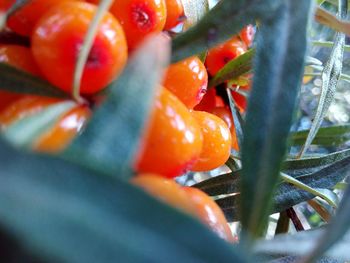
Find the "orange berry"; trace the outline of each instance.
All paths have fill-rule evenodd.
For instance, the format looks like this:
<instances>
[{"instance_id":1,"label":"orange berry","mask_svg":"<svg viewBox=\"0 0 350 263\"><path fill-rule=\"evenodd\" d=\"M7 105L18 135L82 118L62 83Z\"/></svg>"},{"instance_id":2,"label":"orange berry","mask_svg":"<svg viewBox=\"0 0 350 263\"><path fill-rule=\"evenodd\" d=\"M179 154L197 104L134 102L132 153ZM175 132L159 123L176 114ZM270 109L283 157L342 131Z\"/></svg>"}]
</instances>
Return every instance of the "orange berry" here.
<instances>
[{"instance_id":1,"label":"orange berry","mask_svg":"<svg viewBox=\"0 0 350 263\"><path fill-rule=\"evenodd\" d=\"M235 101L237 107L241 113L245 112L247 107L247 100L245 96L237 92L233 91L231 91L232 96Z\"/></svg>"},{"instance_id":2,"label":"orange berry","mask_svg":"<svg viewBox=\"0 0 350 263\"><path fill-rule=\"evenodd\" d=\"M90 110L84 106L77 106L63 116L54 126L43 132L43 134L33 142L33 148L38 151L47 152L58 152L64 149L79 132L89 116L90 116ZM0 126L2 130L6 130L10 125L27 117L29 117L39 113L48 107L56 103L62 102L62 100L54 98L30 95L26 95L7 106L7 108L0 112Z\"/></svg>"},{"instance_id":3,"label":"orange berry","mask_svg":"<svg viewBox=\"0 0 350 263\"><path fill-rule=\"evenodd\" d=\"M183 187L177 184L174 180L166 179L154 174L140 174L132 179L131 182L145 191L157 199L163 202L187 213L199 219L203 223L208 226L220 237L230 242L234 241L232 234L225 217L223 213L216 203L207 195L200 190L188 187Z\"/></svg>"},{"instance_id":4,"label":"orange berry","mask_svg":"<svg viewBox=\"0 0 350 263\"><path fill-rule=\"evenodd\" d=\"M142 147L136 162L136 170L141 173L156 173L166 177L174 177L179 175L186 171L196 162L201 152L203 140L199 125L191 115L186 107L169 91L163 88L158 93L151 118L142 140Z\"/></svg>"},{"instance_id":5,"label":"orange berry","mask_svg":"<svg viewBox=\"0 0 350 263\"><path fill-rule=\"evenodd\" d=\"M68 145L80 132L85 125L89 119L91 115L90 109L86 106L77 106L68 112L49 130L42 134L40 138L34 143L33 148L37 151L51 153L55 153L63 151Z\"/></svg>"},{"instance_id":6,"label":"orange berry","mask_svg":"<svg viewBox=\"0 0 350 263\"><path fill-rule=\"evenodd\" d=\"M239 149L237 139L235 131L234 123L233 121L232 114L229 108L225 107L216 107L210 112L213 114L217 116L223 120L227 125L230 130L231 134L232 142L232 148L234 148L237 152Z\"/></svg>"},{"instance_id":7,"label":"orange berry","mask_svg":"<svg viewBox=\"0 0 350 263\"><path fill-rule=\"evenodd\" d=\"M30 36L32 33L35 25L44 13L52 7L57 4L64 2L68 2L71 0L33 0L29 1L8 18L7 26L15 32L21 35L26 36Z\"/></svg>"},{"instance_id":8,"label":"orange berry","mask_svg":"<svg viewBox=\"0 0 350 263\"><path fill-rule=\"evenodd\" d=\"M212 109L215 108L216 104L216 89L214 88L210 88L212 89L208 89L206 93L203 97L199 104L194 107L194 110L198 111L202 111L211 112Z\"/></svg>"},{"instance_id":9,"label":"orange berry","mask_svg":"<svg viewBox=\"0 0 350 263\"><path fill-rule=\"evenodd\" d=\"M11 92L4 90L0 90L0 112L5 109L12 103L16 100L23 96L23 95Z\"/></svg>"},{"instance_id":10,"label":"orange berry","mask_svg":"<svg viewBox=\"0 0 350 263\"><path fill-rule=\"evenodd\" d=\"M181 23L181 17L185 16L184 15L184 9L181 0L165 0L167 12L166 22L164 28L165 30L169 30Z\"/></svg>"},{"instance_id":11,"label":"orange berry","mask_svg":"<svg viewBox=\"0 0 350 263\"><path fill-rule=\"evenodd\" d=\"M203 147L199 158L192 168L193 171L208 171L218 167L222 165L226 162L230 155L231 143L231 135L230 131L228 127L224 121L218 117L212 114L206 112L200 111L193 111L192 116L196 119L200 126L202 131L203 137Z\"/></svg>"},{"instance_id":12,"label":"orange berry","mask_svg":"<svg viewBox=\"0 0 350 263\"><path fill-rule=\"evenodd\" d=\"M255 30L253 25L248 25L242 29L239 35L241 39L246 45L248 47L250 47L252 44L254 38Z\"/></svg>"},{"instance_id":13,"label":"orange berry","mask_svg":"<svg viewBox=\"0 0 350 263\"><path fill-rule=\"evenodd\" d=\"M201 61L196 57L191 57L176 63L169 66L166 72L163 82L163 86L169 90L174 94L190 109L197 105L202 99L207 90L208 78L207 72L205 67Z\"/></svg>"},{"instance_id":14,"label":"orange berry","mask_svg":"<svg viewBox=\"0 0 350 263\"><path fill-rule=\"evenodd\" d=\"M137 45L139 45L146 36L152 33L162 32L166 21L166 7L165 0L115 0L110 10L110 11L120 22L125 32L129 49L135 49Z\"/></svg>"},{"instance_id":15,"label":"orange berry","mask_svg":"<svg viewBox=\"0 0 350 263\"><path fill-rule=\"evenodd\" d=\"M40 71L35 61L31 52L30 48L22 46L16 45L1 45L0 48L0 62L5 63L34 75L41 75Z\"/></svg>"},{"instance_id":16,"label":"orange berry","mask_svg":"<svg viewBox=\"0 0 350 263\"><path fill-rule=\"evenodd\" d=\"M221 69L230 61L234 59L238 56L242 54L246 51L246 47L244 43L238 38L237 37L233 37L228 41L213 48L209 50L209 51L206 58L206 64L208 72L213 76Z\"/></svg>"},{"instance_id":17,"label":"orange berry","mask_svg":"<svg viewBox=\"0 0 350 263\"><path fill-rule=\"evenodd\" d=\"M187 193L183 190L181 186L177 184L174 180L164 178L158 175L152 174L140 174L132 178L131 182L141 188L148 193L153 196L157 199L162 201L176 208L194 216L197 215L195 206L190 202L189 202Z\"/></svg>"},{"instance_id":18,"label":"orange berry","mask_svg":"<svg viewBox=\"0 0 350 263\"><path fill-rule=\"evenodd\" d=\"M32 50L35 58L45 77L53 84L67 92L71 92L74 71L77 58L86 34L97 8L95 5L81 2L65 2L56 5L43 15L36 26L32 38ZM124 67L127 60L127 46L123 30L119 23L110 13L106 13L103 18L100 24L91 50L86 64L83 73L80 90L82 94L92 94L101 90L117 77Z\"/></svg>"},{"instance_id":19,"label":"orange berry","mask_svg":"<svg viewBox=\"0 0 350 263\"><path fill-rule=\"evenodd\" d=\"M187 202L191 202L195 205L197 214L201 221L210 227L220 238L224 239L229 242L233 243L235 240L230 229L227 221L222 211L215 201L206 194L200 190L195 188L189 187L183 187L183 189L187 194L189 198Z\"/></svg>"}]
</instances>

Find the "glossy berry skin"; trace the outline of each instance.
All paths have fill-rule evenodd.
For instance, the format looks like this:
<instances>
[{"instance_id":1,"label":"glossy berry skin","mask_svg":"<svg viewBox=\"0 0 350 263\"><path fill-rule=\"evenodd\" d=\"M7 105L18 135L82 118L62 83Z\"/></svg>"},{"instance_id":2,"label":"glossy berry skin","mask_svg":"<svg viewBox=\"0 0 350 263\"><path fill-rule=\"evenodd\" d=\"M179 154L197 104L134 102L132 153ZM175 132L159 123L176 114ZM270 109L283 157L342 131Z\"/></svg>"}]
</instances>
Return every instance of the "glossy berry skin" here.
<instances>
[{"instance_id":1,"label":"glossy berry skin","mask_svg":"<svg viewBox=\"0 0 350 263\"><path fill-rule=\"evenodd\" d=\"M230 110L228 107L216 107L210 112L213 114L217 116L223 120L227 125L230 130L231 134L232 142L232 148L233 148L237 151L239 150L234 124L231 111Z\"/></svg>"},{"instance_id":2,"label":"glossy berry skin","mask_svg":"<svg viewBox=\"0 0 350 263\"><path fill-rule=\"evenodd\" d=\"M187 213L197 218L211 229L220 237L230 242L234 241L232 234L225 217L223 213L216 203L207 195L203 192L197 189L188 187L183 187L179 185L173 180L166 179L154 174L140 174L132 179L132 183L136 185L157 199L163 202Z\"/></svg>"},{"instance_id":3,"label":"glossy berry skin","mask_svg":"<svg viewBox=\"0 0 350 263\"><path fill-rule=\"evenodd\" d=\"M179 175L190 169L197 160L201 152L203 140L200 127L185 106L176 96L163 87L159 92L155 102L152 115L142 139L142 147L136 162L136 170L140 173L155 173L171 178Z\"/></svg>"},{"instance_id":4,"label":"glossy berry skin","mask_svg":"<svg viewBox=\"0 0 350 263\"><path fill-rule=\"evenodd\" d=\"M184 9L181 0L165 0L167 12L166 22L164 28L165 30L169 30L181 23L181 19L184 15Z\"/></svg>"},{"instance_id":5,"label":"glossy berry skin","mask_svg":"<svg viewBox=\"0 0 350 263\"><path fill-rule=\"evenodd\" d=\"M230 130L224 121L218 117L212 114L206 112L200 111L193 111L192 115L197 121L201 128L203 136L203 147L199 158L192 168L193 171L208 171L218 167L222 165L226 162L230 155L230 151L232 142Z\"/></svg>"},{"instance_id":6,"label":"glossy berry skin","mask_svg":"<svg viewBox=\"0 0 350 263\"><path fill-rule=\"evenodd\" d=\"M230 40L211 49L209 51L207 55L206 62L207 69L210 75L213 76L229 62L245 52L247 50L246 46L239 38L235 37L234 37L230 39Z\"/></svg>"},{"instance_id":7,"label":"glossy berry skin","mask_svg":"<svg viewBox=\"0 0 350 263\"><path fill-rule=\"evenodd\" d=\"M175 95L190 109L197 105L202 99L207 90L208 78L207 72L205 67L203 63L196 57L191 57L184 60L178 62L169 66L166 72L163 82L163 86L169 90Z\"/></svg>"},{"instance_id":8,"label":"glossy berry skin","mask_svg":"<svg viewBox=\"0 0 350 263\"><path fill-rule=\"evenodd\" d=\"M67 92L71 92L74 71L76 62L80 49L97 7L91 4L80 2L65 2L55 6L45 13L36 26L32 38L32 51L35 58L45 77L53 84ZM115 79L125 66L127 59L127 46L123 30L119 23L110 13L106 13L103 18L100 24L82 76L80 91L83 94L92 94L97 92L106 87L109 83Z\"/></svg>"},{"instance_id":9,"label":"glossy berry skin","mask_svg":"<svg viewBox=\"0 0 350 263\"><path fill-rule=\"evenodd\" d=\"M254 26L252 25L248 25L242 29L239 35L241 39L246 45L248 47L250 47L252 44L254 39L255 31Z\"/></svg>"},{"instance_id":10,"label":"glossy berry skin","mask_svg":"<svg viewBox=\"0 0 350 263\"><path fill-rule=\"evenodd\" d=\"M7 25L10 29L19 34L25 36L29 36L31 35L36 24L43 14L53 6L63 2L71 2L77 0L30 0L26 4L9 17L7 21Z\"/></svg>"},{"instance_id":11,"label":"glossy berry skin","mask_svg":"<svg viewBox=\"0 0 350 263\"><path fill-rule=\"evenodd\" d=\"M89 118L91 113L88 107L84 106L76 106L59 119L59 121L52 127L42 133L40 137L35 140L32 145L34 150L53 153L59 152L65 149L71 141L81 130L83 126ZM23 96L13 102L6 108L0 112L0 126L2 130L6 130L11 125L18 121L30 116L40 113L48 107L56 103L62 102L62 100L54 98L37 96L27 95L28 96Z\"/></svg>"},{"instance_id":12,"label":"glossy berry skin","mask_svg":"<svg viewBox=\"0 0 350 263\"><path fill-rule=\"evenodd\" d=\"M164 27L166 20L166 15L167 13L165 0L115 0L110 10L111 13L118 19L122 26L126 35L128 46L131 50L135 49L144 39L148 35L152 33L158 33L162 31Z\"/></svg>"},{"instance_id":13,"label":"glossy berry skin","mask_svg":"<svg viewBox=\"0 0 350 263\"><path fill-rule=\"evenodd\" d=\"M187 194L182 188L179 184L177 184L174 180L165 178L155 174L140 174L132 178L131 182L141 188L145 191L159 200L163 201L165 203L185 212L194 216L197 216L196 209L194 205L190 202Z\"/></svg>"},{"instance_id":14,"label":"glossy berry skin","mask_svg":"<svg viewBox=\"0 0 350 263\"><path fill-rule=\"evenodd\" d=\"M204 111L209 112L216 107L216 89L214 88L210 88L212 89L208 89L206 93L203 97L199 104L197 104L194 108L194 110L199 111Z\"/></svg>"},{"instance_id":15,"label":"glossy berry skin","mask_svg":"<svg viewBox=\"0 0 350 263\"><path fill-rule=\"evenodd\" d=\"M0 90L0 112L5 109L12 103L16 100L18 99L23 95L15 93L3 90Z\"/></svg>"},{"instance_id":16,"label":"glossy berry skin","mask_svg":"<svg viewBox=\"0 0 350 263\"><path fill-rule=\"evenodd\" d=\"M31 52L30 48L18 45L0 45L0 62L9 64L10 65L19 69L25 71L34 75L40 76L41 74L39 69L35 61Z\"/></svg>"},{"instance_id":17,"label":"glossy berry skin","mask_svg":"<svg viewBox=\"0 0 350 263\"><path fill-rule=\"evenodd\" d=\"M235 240L230 229L227 221L222 211L215 201L206 194L200 190L195 188L189 187L183 187L183 189L187 194L189 198L187 202L192 202L195 206L197 215L203 223L209 226L220 238L224 239L229 242L234 242Z\"/></svg>"}]
</instances>

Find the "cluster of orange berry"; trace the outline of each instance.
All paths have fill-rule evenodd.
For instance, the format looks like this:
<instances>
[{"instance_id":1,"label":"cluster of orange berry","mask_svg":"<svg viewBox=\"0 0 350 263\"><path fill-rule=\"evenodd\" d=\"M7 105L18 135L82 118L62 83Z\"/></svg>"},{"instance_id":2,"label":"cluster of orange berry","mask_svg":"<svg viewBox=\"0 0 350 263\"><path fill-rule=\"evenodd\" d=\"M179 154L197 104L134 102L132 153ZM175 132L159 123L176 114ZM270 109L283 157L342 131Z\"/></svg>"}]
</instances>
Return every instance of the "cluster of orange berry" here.
<instances>
[{"instance_id":1,"label":"cluster of orange berry","mask_svg":"<svg viewBox=\"0 0 350 263\"><path fill-rule=\"evenodd\" d=\"M254 31L253 26L248 26L237 36L209 51L204 64L198 57L194 56L171 65L167 68L161 88L156 97L152 114L142 139L142 145L135 161L135 169L139 175L132 181L163 200L199 217L208 224L223 238L233 241L223 214L214 201L198 190L178 186L174 181L169 179L180 175L187 171L208 171L223 165L229 158L231 147L238 149L230 109L217 94L215 87L208 90L208 76L214 76L226 63L245 52L252 42ZM71 93L76 61L88 30L97 8L98 0L32 0L9 16L6 23L7 29L30 39L30 47L18 45L0 44L0 62L6 63L46 80L66 92ZM118 77L127 62L128 55L133 52L146 36L152 33L163 33L178 25L185 19L181 0L116 0L101 21L83 72L80 89L81 95L89 99ZM31 144L33 149L44 152L57 152L63 150L81 130L91 114L90 106L78 104ZM33 115L62 100L53 98L30 95L22 95L0 90L0 128L5 130L17 121ZM235 99L241 109L245 110L245 101L239 98L239 94L233 93ZM1 1L0 9L5 10L11 6L13 1Z\"/></svg>"}]
</instances>

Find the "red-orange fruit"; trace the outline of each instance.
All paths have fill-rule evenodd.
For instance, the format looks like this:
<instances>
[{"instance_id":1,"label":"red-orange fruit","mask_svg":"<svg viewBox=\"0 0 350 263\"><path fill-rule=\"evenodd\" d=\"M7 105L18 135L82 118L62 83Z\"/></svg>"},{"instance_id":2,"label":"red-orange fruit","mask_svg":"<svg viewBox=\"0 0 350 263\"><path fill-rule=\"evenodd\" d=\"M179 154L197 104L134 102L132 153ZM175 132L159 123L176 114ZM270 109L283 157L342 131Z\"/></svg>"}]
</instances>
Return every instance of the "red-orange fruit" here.
<instances>
[{"instance_id":1,"label":"red-orange fruit","mask_svg":"<svg viewBox=\"0 0 350 263\"><path fill-rule=\"evenodd\" d=\"M253 25L249 25L245 27L241 30L241 31L239 35L242 40L246 45L248 47L250 47L251 46L254 39L255 30Z\"/></svg>"},{"instance_id":2,"label":"red-orange fruit","mask_svg":"<svg viewBox=\"0 0 350 263\"><path fill-rule=\"evenodd\" d=\"M224 121L218 117L212 114L206 112L200 111L193 111L192 115L197 121L201 129L203 136L203 147L199 158L192 168L193 171L208 171L216 168L222 165L226 162L230 155L231 145L231 135L230 131L228 127Z\"/></svg>"},{"instance_id":3,"label":"red-orange fruit","mask_svg":"<svg viewBox=\"0 0 350 263\"><path fill-rule=\"evenodd\" d=\"M163 86L169 90L174 94L190 109L196 106L202 99L207 90L208 78L207 72L205 67L203 63L196 57L191 57L184 60L178 62L169 66L166 72L163 82Z\"/></svg>"},{"instance_id":4,"label":"red-orange fruit","mask_svg":"<svg viewBox=\"0 0 350 263\"><path fill-rule=\"evenodd\" d=\"M231 134L232 142L232 148L234 148L237 152L239 149L239 148L235 130L234 124L231 111L230 110L228 107L216 107L210 112L223 120L224 120L230 130Z\"/></svg>"},{"instance_id":5,"label":"red-orange fruit","mask_svg":"<svg viewBox=\"0 0 350 263\"><path fill-rule=\"evenodd\" d=\"M245 44L238 38L234 37L232 38L226 42L219 45L209 50L208 54L207 55L205 64L206 64L208 72L209 72L212 77L229 62L245 52L247 48Z\"/></svg>"},{"instance_id":6,"label":"red-orange fruit","mask_svg":"<svg viewBox=\"0 0 350 263\"><path fill-rule=\"evenodd\" d=\"M235 240L233 237L232 232L229 227L228 223L222 211L219 206L215 202L215 201L206 194L200 190L195 188L189 187L183 187L189 198L188 201L195 205L196 210L197 214L201 221L210 227L220 238L224 239L229 242L233 243Z\"/></svg>"},{"instance_id":7,"label":"red-orange fruit","mask_svg":"<svg viewBox=\"0 0 350 263\"><path fill-rule=\"evenodd\" d=\"M21 35L25 36L29 36L31 35L36 24L43 14L47 11L52 7L60 3L76 1L77 0L32 0L27 2L20 8L9 17L7 21L7 26L15 32Z\"/></svg>"},{"instance_id":8,"label":"red-orange fruit","mask_svg":"<svg viewBox=\"0 0 350 263\"><path fill-rule=\"evenodd\" d=\"M169 30L173 28L182 22L181 19L184 15L184 10L183 5L181 0L165 0L167 12L166 22L164 28L165 30Z\"/></svg>"},{"instance_id":9,"label":"red-orange fruit","mask_svg":"<svg viewBox=\"0 0 350 263\"><path fill-rule=\"evenodd\" d=\"M32 147L37 151L54 153L59 152L65 149L73 139L81 130L83 126L89 118L91 113L88 107L78 105L69 111L57 121L54 125L44 132L33 142ZM0 112L0 126L2 130L6 130L10 125L27 117L32 116L41 112L50 106L63 101L59 99L39 96L26 95L18 99L13 102Z\"/></svg>"},{"instance_id":10,"label":"red-orange fruit","mask_svg":"<svg viewBox=\"0 0 350 263\"><path fill-rule=\"evenodd\" d=\"M152 115L149 121L148 127L142 139L142 146L139 155L136 161L136 170L140 173L156 173L166 177L174 177L179 175L190 169L197 160L201 152L203 140L200 127L196 121L189 112L187 108L178 100L176 96L163 87L159 92L156 99Z\"/></svg>"},{"instance_id":11,"label":"red-orange fruit","mask_svg":"<svg viewBox=\"0 0 350 263\"><path fill-rule=\"evenodd\" d=\"M32 52L37 62L45 77L53 84L67 92L71 92L76 61L88 29L95 14L97 7L94 5L82 2L64 2L55 6L45 13L36 25L32 38ZM106 87L110 82L114 80L123 69L127 60L127 46L123 30L118 21L110 13L106 13L103 17L99 25L95 39L82 75L80 90L81 94L92 94L97 92Z\"/></svg>"}]
</instances>

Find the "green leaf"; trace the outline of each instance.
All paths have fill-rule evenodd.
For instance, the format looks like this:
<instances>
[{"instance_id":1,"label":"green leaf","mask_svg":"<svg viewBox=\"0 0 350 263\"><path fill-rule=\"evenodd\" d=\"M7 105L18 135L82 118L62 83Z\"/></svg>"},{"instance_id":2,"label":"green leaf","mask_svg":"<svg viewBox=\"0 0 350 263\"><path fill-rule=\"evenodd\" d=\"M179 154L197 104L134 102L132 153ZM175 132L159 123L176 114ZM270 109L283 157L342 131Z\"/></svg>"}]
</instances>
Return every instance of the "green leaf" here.
<instances>
[{"instance_id":1,"label":"green leaf","mask_svg":"<svg viewBox=\"0 0 350 263\"><path fill-rule=\"evenodd\" d=\"M30 148L36 141L39 137L57 123L60 118L74 107L77 105L72 101L63 101L65 102L56 103L52 105L47 107L40 112L35 114L28 117L23 118L7 127L3 133L3 136L12 143L18 147Z\"/></svg>"},{"instance_id":2,"label":"green leaf","mask_svg":"<svg viewBox=\"0 0 350 263\"><path fill-rule=\"evenodd\" d=\"M271 16L280 4L280 1L270 0L253 0L249 1L245 0L221 0L218 4L205 15L196 25L185 32L177 36L173 41L172 48L173 46L172 62L178 61L190 56L200 53L219 43L223 42L239 32L242 28L248 24L253 24L257 20Z\"/></svg>"},{"instance_id":3,"label":"green leaf","mask_svg":"<svg viewBox=\"0 0 350 263\"><path fill-rule=\"evenodd\" d=\"M197 23L209 10L209 5L208 0L181 0L182 4L183 4L184 12L186 19L184 23L184 29L185 29L189 28Z\"/></svg>"},{"instance_id":4,"label":"green leaf","mask_svg":"<svg viewBox=\"0 0 350 263\"><path fill-rule=\"evenodd\" d=\"M313 158L308 158L288 160L282 164L282 168L283 172L294 178L299 180L304 177L308 176L312 176L312 174L323 169L324 168L335 163L343 160L350 157L350 149L329 154L321 157ZM239 192L239 187L238 182L241 171L236 171L234 172L220 175L201 182L194 185L196 187L204 191L211 196L220 195L230 194ZM335 184L337 183L333 182Z\"/></svg>"},{"instance_id":5,"label":"green leaf","mask_svg":"<svg viewBox=\"0 0 350 263\"><path fill-rule=\"evenodd\" d=\"M291 125L298 92L303 72L306 47L306 30L311 1L285 1L271 18L262 22L257 39L257 48L255 57L253 87L250 95L244 131L244 139L242 153L242 163L243 167L241 185L241 215L243 229L248 238L258 236L264 233L270 210L273 192L279 179L279 173L286 149L287 140Z\"/></svg>"},{"instance_id":6,"label":"green leaf","mask_svg":"<svg viewBox=\"0 0 350 263\"><path fill-rule=\"evenodd\" d=\"M303 256L307 253L311 251L317 242L323 238L326 230L322 228L317 229L299 232L293 235L287 234L279 235L275 236L272 240L261 240L257 241L255 247L254 246L255 253L262 255L296 255ZM348 233L339 243L330 250L325 253L325 256L338 260L342 262L350 260L349 248L350 246L350 233ZM304 262L301 260L297 262Z\"/></svg>"},{"instance_id":7,"label":"green leaf","mask_svg":"<svg viewBox=\"0 0 350 263\"><path fill-rule=\"evenodd\" d=\"M337 126L323 127L318 130L318 131L311 144L317 145L328 146L338 146L350 140L350 125L335 125ZM304 144L309 133L309 129L304 131L300 131L292 133L291 138L291 145L295 146L296 145L302 145Z\"/></svg>"},{"instance_id":8,"label":"green leaf","mask_svg":"<svg viewBox=\"0 0 350 263\"><path fill-rule=\"evenodd\" d=\"M326 229L325 233L322 236L315 249L313 249L311 253L305 258L303 262L311 262L320 256L324 254L329 249L340 240L346 233L350 233L349 231L350 227L350 187L348 187L344 194L336 215ZM350 255L348 249L347 251L348 256L346 260L350 260ZM350 238L349 240L349 246L350 244Z\"/></svg>"},{"instance_id":9,"label":"green leaf","mask_svg":"<svg viewBox=\"0 0 350 263\"><path fill-rule=\"evenodd\" d=\"M0 222L1 228L19 240L22 246L35 255L39 255L48 262L133 262L180 262L216 262L247 262L242 255L234 246L220 239L206 227L193 218L157 201L140 190L121 180L96 174L81 167L53 157L34 155L16 152L0 140Z\"/></svg>"},{"instance_id":10,"label":"green leaf","mask_svg":"<svg viewBox=\"0 0 350 263\"><path fill-rule=\"evenodd\" d=\"M231 111L234 127L235 133L237 138L237 142L240 150L241 148L242 150L243 137L243 133L242 128L243 122L242 118L240 118L239 112L236 106L236 104L229 88L226 89L229 101L230 111Z\"/></svg>"},{"instance_id":11,"label":"green leaf","mask_svg":"<svg viewBox=\"0 0 350 263\"><path fill-rule=\"evenodd\" d=\"M83 133L78 137L64 153L64 157L79 164L115 177L122 177L126 178L131 176L134 157L138 150L139 146L139 142L149 115L155 94L162 75L164 66L168 63L169 48L168 44L162 36L149 38L142 46L139 50L135 51L126 68L122 74L111 86L105 102L96 110L90 122Z\"/></svg>"},{"instance_id":12,"label":"green leaf","mask_svg":"<svg viewBox=\"0 0 350 263\"><path fill-rule=\"evenodd\" d=\"M32 75L15 68L7 64L0 63L0 89L18 93L31 94L36 95L56 97L63 98L67 98L70 96L63 91L44 80L38 78Z\"/></svg>"},{"instance_id":13,"label":"green leaf","mask_svg":"<svg viewBox=\"0 0 350 263\"><path fill-rule=\"evenodd\" d=\"M218 176L195 185L194 186L213 196L226 195L215 200L223 210L227 219L230 221L236 221L240 219L238 202L240 197L239 180L240 170L235 172ZM323 167L321 166L312 173L296 174L293 176L302 183L313 188L323 189L323 194L329 194L324 191L324 189L333 189L335 185L349 175L350 161L349 151L343 157L327 166ZM275 192L274 199L274 207L271 213L281 212L293 206L302 202L307 201L315 197L314 195L287 183L280 183Z\"/></svg>"},{"instance_id":14,"label":"green leaf","mask_svg":"<svg viewBox=\"0 0 350 263\"><path fill-rule=\"evenodd\" d=\"M344 150L329 154L321 157L317 157L298 159L293 159L285 161L283 165L283 171L291 176L295 177L295 178L300 175L308 174L319 170L333 163L341 160L350 156L350 149L346 149L348 150Z\"/></svg>"},{"instance_id":15,"label":"green leaf","mask_svg":"<svg viewBox=\"0 0 350 263\"><path fill-rule=\"evenodd\" d=\"M322 81L321 92L319 99L318 105L316 111L309 133L306 140L299 153L299 158L304 154L311 144L319 129L330 105L333 100L339 80L341 75L342 69L343 57L345 41L345 34L343 33L337 32L335 38L334 45L329 58L324 67L321 77ZM339 17L342 19L346 17L347 11L347 2L342 0L342 4L339 8Z\"/></svg>"},{"instance_id":16,"label":"green leaf","mask_svg":"<svg viewBox=\"0 0 350 263\"><path fill-rule=\"evenodd\" d=\"M225 81L236 78L242 75L250 72L252 68L252 63L255 51L254 49L251 49L234 59L228 62L210 81L208 85L209 87L213 87L225 82Z\"/></svg>"}]
</instances>

